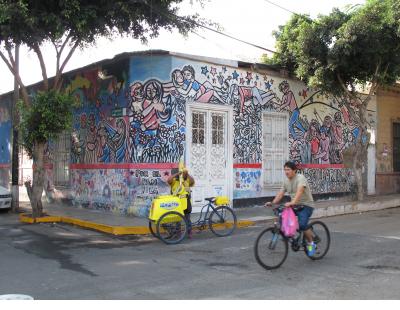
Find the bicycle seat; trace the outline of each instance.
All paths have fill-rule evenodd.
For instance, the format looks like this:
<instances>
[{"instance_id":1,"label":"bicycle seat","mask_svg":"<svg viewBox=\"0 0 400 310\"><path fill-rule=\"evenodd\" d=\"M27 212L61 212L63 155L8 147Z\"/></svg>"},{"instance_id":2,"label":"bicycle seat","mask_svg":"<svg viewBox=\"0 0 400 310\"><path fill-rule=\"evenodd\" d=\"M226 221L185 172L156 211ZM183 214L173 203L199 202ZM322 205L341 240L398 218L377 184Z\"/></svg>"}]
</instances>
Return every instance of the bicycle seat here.
<instances>
[{"instance_id":1,"label":"bicycle seat","mask_svg":"<svg viewBox=\"0 0 400 310\"><path fill-rule=\"evenodd\" d=\"M205 198L206 201L210 202L214 202L215 201L215 197L208 197L210 198Z\"/></svg>"}]
</instances>

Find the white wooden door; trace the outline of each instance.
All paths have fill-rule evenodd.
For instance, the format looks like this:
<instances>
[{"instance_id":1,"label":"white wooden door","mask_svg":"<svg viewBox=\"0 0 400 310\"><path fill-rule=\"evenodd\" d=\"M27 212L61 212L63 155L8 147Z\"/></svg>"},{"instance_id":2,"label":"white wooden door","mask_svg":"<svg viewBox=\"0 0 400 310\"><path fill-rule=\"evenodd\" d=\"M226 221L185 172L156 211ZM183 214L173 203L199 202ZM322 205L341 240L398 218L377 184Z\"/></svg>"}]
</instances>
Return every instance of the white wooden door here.
<instances>
[{"instance_id":1,"label":"white wooden door","mask_svg":"<svg viewBox=\"0 0 400 310\"><path fill-rule=\"evenodd\" d=\"M288 118L287 114L269 112L264 114L263 115L263 182L265 187L279 187L283 184L284 176L283 165L288 159Z\"/></svg>"},{"instance_id":2,"label":"white wooden door","mask_svg":"<svg viewBox=\"0 0 400 310\"><path fill-rule=\"evenodd\" d=\"M228 171L228 164L230 163L228 151L229 149L228 145L229 141L228 136L228 111L213 110L192 108L188 119L188 140L188 150L187 165L191 174L195 180L195 185L192 190L192 194L193 212L201 211L199 207L206 203L204 198L220 195L230 196L229 185L229 181L230 175Z\"/></svg>"}]
</instances>

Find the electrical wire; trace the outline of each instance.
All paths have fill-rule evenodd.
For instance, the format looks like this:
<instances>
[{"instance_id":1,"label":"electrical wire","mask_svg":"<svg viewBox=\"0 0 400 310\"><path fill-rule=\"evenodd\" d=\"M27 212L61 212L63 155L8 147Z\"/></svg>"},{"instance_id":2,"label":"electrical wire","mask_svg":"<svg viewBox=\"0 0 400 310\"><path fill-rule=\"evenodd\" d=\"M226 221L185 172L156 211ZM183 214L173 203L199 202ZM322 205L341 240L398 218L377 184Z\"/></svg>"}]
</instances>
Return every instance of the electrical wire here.
<instances>
[{"instance_id":1,"label":"electrical wire","mask_svg":"<svg viewBox=\"0 0 400 310\"><path fill-rule=\"evenodd\" d=\"M310 21L315 22L315 21L306 15L304 14L300 14L286 8L269 0L263 0L266 2L283 10L290 13L300 17L302 17Z\"/></svg>"},{"instance_id":2,"label":"electrical wire","mask_svg":"<svg viewBox=\"0 0 400 310\"><path fill-rule=\"evenodd\" d=\"M212 28L202 24L198 23L195 21L182 17L172 13L168 13L168 14L153 7L152 4L149 4L145 1L146 5L150 6L153 10L158 12L160 14L170 19L177 19L182 20L185 22L190 23L197 26L218 34L229 38L240 42L247 45L266 51L272 53L276 53L276 52L272 50L243 40L235 37L231 35L218 30Z\"/></svg>"}]
</instances>

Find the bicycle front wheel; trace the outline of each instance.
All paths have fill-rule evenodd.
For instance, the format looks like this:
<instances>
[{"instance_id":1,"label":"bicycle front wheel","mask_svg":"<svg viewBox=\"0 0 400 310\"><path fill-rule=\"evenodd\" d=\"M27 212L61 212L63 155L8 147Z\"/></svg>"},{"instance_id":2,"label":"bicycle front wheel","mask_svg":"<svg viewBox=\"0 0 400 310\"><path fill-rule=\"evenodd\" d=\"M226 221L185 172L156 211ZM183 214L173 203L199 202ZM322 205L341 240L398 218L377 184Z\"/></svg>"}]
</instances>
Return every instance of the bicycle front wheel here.
<instances>
[{"instance_id":1,"label":"bicycle front wheel","mask_svg":"<svg viewBox=\"0 0 400 310\"><path fill-rule=\"evenodd\" d=\"M286 259L288 255L288 241L277 228L270 227L261 232L257 238L255 243L254 250L255 257L258 264L267 270L277 269L283 264Z\"/></svg>"},{"instance_id":2,"label":"bicycle front wheel","mask_svg":"<svg viewBox=\"0 0 400 310\"><path fill-rule=\"evenodd\" d=\"M312 256L308 256L307 253L306 249L304 249L307 256L308 257L313 260L319 260L323 258L327 253L330 247L331 238L330 237L330 233L327 227L323 222L319 221L314 221L308 225L308 229L311 229L313 236L313 240L316 245L316 250L314 255Z\"/></svg>"},{"instance_id":3,"label":"bicycle front wheel","mask_svg":"<svg viewBox=\"0 0 400 310\"><path fill-rule=\"evenodd\" d=\"M221 237L227 236L231 235L237 226L237 220L236 216L234 212L230 207L225 206L221 206L216 208L211 213L209 219L209 228L216 236Z\"/></svg>"},{"instance_id":4,"label":"bicycle front wheel","mask_svg":"<svg viewBox=\"0 0 400 310\"><path fill-rule=\"evenodd\" d=\"M166 213L162 215L157 223L157 235L160 240L167 244L176 244L184 240L187 235L188 228L188 224L186 220L183 215L175 211L171 211Z\"/></svg>"}]
</instances>

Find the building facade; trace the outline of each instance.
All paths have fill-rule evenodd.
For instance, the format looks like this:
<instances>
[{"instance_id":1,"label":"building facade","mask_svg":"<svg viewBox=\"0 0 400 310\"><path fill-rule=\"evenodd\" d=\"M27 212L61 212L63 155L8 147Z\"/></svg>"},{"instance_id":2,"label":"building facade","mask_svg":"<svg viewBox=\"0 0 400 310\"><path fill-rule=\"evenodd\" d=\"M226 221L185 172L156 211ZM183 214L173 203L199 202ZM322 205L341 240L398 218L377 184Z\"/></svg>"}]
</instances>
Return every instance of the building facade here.
<instances>
[{"instance_id":1,"label":"building facade","mask_svg":"<svg viewBox=\"0 0 400 310\"><path fill-rule=\"evenodd\" d=\"M352 171L344 165L343 151L353 143L360 132L353 119L357 106L353 105L349 111L337 98L327 96L316 90L310 89L298 80L282 75L278 70L264 65L209 58L159 51L118 55L112 60L102 62L65 74L65 88L80 100L81 105L74 113L73 132L64 134L55 142L49 143L46 154L49 162L47 190L57 196L69 197L73 203L85 207L141 216L146 216L153 196L170 192L166 180L180 161L184 161L196 181L192 196L195 207L203 202L205 197L224 194L235 200L273 196L280 187L283 180L283 163L289 159L299 162L314 194L333 194L350 192ZM371 132L376 130L376 101L372 100L369 108L368 119Z\"/></svg>"},{"instance_id":2,"label":"building facade","mask_svg":"<svg viewBox=\"0 0 400 310\"><path fill-rule=\"evenodd\" d=\"M383 88L378 91L377 99L378 107L378 126L376 143L377 153L377 163L376 186L377 193L381 194L392 193L400 193L400 85L398 82L395 86Z\"/></svg>"}]
</instances>

